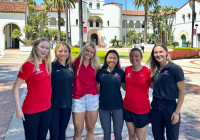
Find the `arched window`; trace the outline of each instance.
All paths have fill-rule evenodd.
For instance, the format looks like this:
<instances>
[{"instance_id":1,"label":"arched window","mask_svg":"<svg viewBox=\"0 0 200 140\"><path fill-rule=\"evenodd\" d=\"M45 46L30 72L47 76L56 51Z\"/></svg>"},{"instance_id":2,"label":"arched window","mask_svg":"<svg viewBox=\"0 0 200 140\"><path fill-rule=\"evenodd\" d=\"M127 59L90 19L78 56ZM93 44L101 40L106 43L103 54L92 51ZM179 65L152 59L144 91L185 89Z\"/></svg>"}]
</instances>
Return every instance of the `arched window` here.
<instances>
[{"instance_id":1,"label":"arched window","mask_svg":"<svg viewBox=\"0 0 200 140\"><path fill-rule=\"evenodd\" d=\"M107 26L109 26L109 21L107 21Z\"/></svg>"},{"instance_id":2,"label":"arched window","mask_svg":"<svg viewBox=\"0 0 200 140\"><path fill-rule=\"evenodd\" d=\"M93 27L93 21L90 21L90 27Z\"/></svg>"},{"instance_id":3,"label":"arched window","mask_svg":"<svg viewBox=\"0 0 200 140\"><path fill-rule=\"evenodd\" d=\"M99 21L96 21L96 27L99 27Z\"/></svg>"},{"instance_id":4,"label":"arched window","mask_svg":"<svg viewBox=\"0 0 200 140\"><path fill-rule=\"evenodd\" d=\"M95 8L100 9L100 5L101 4L97 3L97 7Z\"/></svg>"},{"instance_id":5,"label":"arched window","mask_svg":"<svg viewBox=\"0 0 200 140\"><path fill-rule=\"evenodd\" d=\"M125 22L127 21L123 20L122 25L123 28L125 28L125 24L127 24Z\"/></svg>"},{"instance_id":6,"label":"arched window","mask_svg":"<svg viewBox=\"0 0 200 140\"><path fill-rule=\"evenodd\" d=\"M56 20L53 16L52 18L51 16L49 24L52 25L56 25Z\"/></svg>"},{"instance_id":7,"label":"arched window","mask_svg":"<svg viewBox=\"0 0 200 140\"><path fill-rule=\"evenodd\" d=\"M135 26L135 28L140 28L140 21L136 21Z\"/></svg>"},{"instance_id":8,"label":"arched window","mask_svg":"<svg viewBox=\"0 0 200 140\"><path fill-rule=\"evenodd\" d=\"M60 23L61 26L64 26L65 24L64 20L65 19L61 18Z\"/></svg>"},{"instance_id":9,"label":"arched window","mask_svg":"<svg viewBox=\"0 0 200 140\"><path fill-rule=\"evenodd\" d=\"M92 3L90 1L89 5L89 9L92 9Z\"/></svg>"},{"instance_id":10,"label":"arched window","mask_svg":"<svg viewBox=\"0 0 200 140\"><path fill-rule=\"evenodd\" d=\"M189 12L188 15L188 20L190 21L191 14Z\"/></svg>"},{"instance_id":11,"label":"arched window","mask_svg":"<svg viewBox=\"0 0 200 140\"><path fill-rule=\"evenodd\" d=\"M78 19L76 19L76 25L78 25Z\"/></svg>"},{"instance_id":12,"label":"arched window","mask_svg":"<svg viewBox=\"0 0 200 140\"><path fill-rule=\"evenodd\" d=\"M129 22L129 28L134 28L134 24L132 20Z\"/></svg>"},{"instance_id":13,"label":"arched window","mask_svg":"<svg viewBox=\"0 0 200 140\"><path fill-rule=\"evenodd\" d=\"M183 19L183 23L185 23L185 15L183 13L182 17Z\"/></svg>"},{"instance_id":14,"label":"arched window","mask_svg":"<svg viewBox=\"0 0 200 140\"><path fill-rule=\"evenodd\" d=\"M145 25L143 20L142 27L143 28L145 28Z\"/></svg>"}]
</instances>

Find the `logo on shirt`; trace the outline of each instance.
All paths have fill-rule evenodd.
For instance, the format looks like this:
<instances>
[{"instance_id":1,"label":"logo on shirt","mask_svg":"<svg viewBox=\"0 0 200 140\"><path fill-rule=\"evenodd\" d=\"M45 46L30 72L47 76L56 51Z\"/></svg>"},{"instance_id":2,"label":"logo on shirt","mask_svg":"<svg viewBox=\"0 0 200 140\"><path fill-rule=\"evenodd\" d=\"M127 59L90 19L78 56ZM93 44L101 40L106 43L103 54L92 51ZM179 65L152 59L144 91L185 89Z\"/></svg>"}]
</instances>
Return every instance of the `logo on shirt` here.
<instances>
[{"instance_id":1,"label":"logo on shirt","mask_svg":"<svg viewBox=\"0 0 200 140\"><path fill-rule=\"evenodd\" d=\"M116 77L120 77L118 73L115 73L114 76Z\"/></svg>"},{"instance_id":2,"label":"logo on shirt","mask_svg":"<svg viewBox=\"0 0 200 140\"><path fill-rule=\"evenodd\" d=\"M39 74L43 72L43 71L40 70L40 68L36 68L36 74Z\"/></svg>"},{"instance_id":3,"label":"logo on shirt","mask_svg":"<svg viewBox=\"0 0 200 140\"><path fill-rule=\"evenodd\" d=\"M61 71L62 70L57 70L57 72Z\"/></svg>"},{"instance_id":4,"label":"logo on shirt","mask_svg":"<svg viewBox=\"0 0 200 140\"><path fill-rule=\"evenodd\" d=\"M129 73L127 73L126 77L129 78L131 78L131 74Z\"/></svg>"},{"instance_id":5,"label":"logo on shirt","mask_svg":"<svg viewBox=\"0 0 200 140\"><path fill-rule=\"evenodd\" d=\"M162 72L164 73L162 74L169 75L168 72L168 70L166 70Z\"/></svg>"}]
</instances>

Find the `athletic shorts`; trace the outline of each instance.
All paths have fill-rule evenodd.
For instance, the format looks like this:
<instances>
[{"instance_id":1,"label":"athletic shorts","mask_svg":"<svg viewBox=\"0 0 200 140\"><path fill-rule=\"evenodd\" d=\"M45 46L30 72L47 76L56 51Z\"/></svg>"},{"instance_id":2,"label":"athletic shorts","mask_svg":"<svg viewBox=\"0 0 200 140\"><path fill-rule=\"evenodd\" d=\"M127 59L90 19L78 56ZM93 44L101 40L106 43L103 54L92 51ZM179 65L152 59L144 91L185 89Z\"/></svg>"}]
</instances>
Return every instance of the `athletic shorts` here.
<instances>
[{"instance_id":1,"label":"athletic shorts","mask_svg":"<svg viewBox=\"0 0 200 140\"><path fill-rule=\"evenodd\" d=\"M87 94L82 97L78 99L74 99L73 97L72 102L72 112L77 113L81 113L87 111L94 111L98 110L99 106L99 96L98 94L94 95L90 94Z\"/></svg>"},{"instance_id":2,"label":"athletic shorts","mask_svg":"<svg viewBox=\"0 0 200 140\"><path fill-rule=\"evenodd\" d=\"M124 110L124 120L127 122L133 122L137 129L138 128L142 128L146 126L146 125L150 123L150 112L145 114L137 114L133 112L129 111L125 109Z\"/></svg>"}]
</instances>

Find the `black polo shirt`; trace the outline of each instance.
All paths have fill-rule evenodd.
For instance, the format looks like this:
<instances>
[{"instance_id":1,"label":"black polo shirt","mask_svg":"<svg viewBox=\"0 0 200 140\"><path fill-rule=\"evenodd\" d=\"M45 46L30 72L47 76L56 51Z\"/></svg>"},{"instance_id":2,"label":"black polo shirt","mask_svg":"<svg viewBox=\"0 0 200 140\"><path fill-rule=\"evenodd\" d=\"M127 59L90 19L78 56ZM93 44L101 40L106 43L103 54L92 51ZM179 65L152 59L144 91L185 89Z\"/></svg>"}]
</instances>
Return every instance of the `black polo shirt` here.
<instances>
[{"instance_id":1,"label":"black polo shirt","mask_svg":"<svg viewBox=\"0 0 200 140\"><path fill-rule=\"evenodd\" d=\"M74 76L74 74L73 65L69 66L67 65L65 66L61 65L58 61L56 62L52 62L52 68L51 79L52 91L52 95L51 99L52 107L61 108L66 108L71 107L72 103L72 84Z\"/></svg>"},{"instance_id":2,"label":"black polo shirt","mask_svg":"<svg viewBox=\"0 0 200 140\"><path fill-rule=\"evenodd\" d=\"M159 73L159 70L157 70L157 71L153 79L154 79L154 83L153 96L161 99L172 100L176 100L174 99L178 98L178 92L177 82L185 80L184 79L184 75L183 71L181 67L173 63L169 62L164 69L162 69Z\"/></svg>"},{"instance_id":3,"label":"black polo shirt","mask_svg":"<svg viewBox=\"0 0 200 140\"><path fill-rule=\"evenodd\" d=\"M123 70L121 69L115 68L111 73L107 71L107 68L103 68L99 70L98 71L96 76L96 80L100 85L100 89L99 104L99 108L102 109L106 110L121 109L123 108L123 102L121 93L120 89L121 87L121 83L124 83L125 81L125 74Z\"/></svg>"}]
</instances>

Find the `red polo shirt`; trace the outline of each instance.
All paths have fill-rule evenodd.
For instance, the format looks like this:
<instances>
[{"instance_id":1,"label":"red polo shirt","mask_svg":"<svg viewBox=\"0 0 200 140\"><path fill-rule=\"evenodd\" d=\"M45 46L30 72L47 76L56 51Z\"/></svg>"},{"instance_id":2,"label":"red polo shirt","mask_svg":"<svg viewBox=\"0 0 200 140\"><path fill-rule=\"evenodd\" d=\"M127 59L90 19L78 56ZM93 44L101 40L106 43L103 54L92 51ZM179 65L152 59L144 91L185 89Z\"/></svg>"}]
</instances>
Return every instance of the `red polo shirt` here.
<instances>
[{"instance_id":1,"label":"red polo shirt","mask_svg":"<svg viewBox=\"0 0 200 140\"><path fill-rule=\"evenodd\" d=\"M150 112L150 107L149 94L148 96L149 90L149 86L152 81L152 78L150 78L151 71L146 67L144 65L143 67L140 71L136 71L138 72L132 70L132 66L129 66L125 68L125 72L126 92L124 100L124 108L128 110L137 114L145 114L149 112Z\"/></svg>"},{"instance_id":2,"label":"red polo shirt","mask_svg":"<svg viewBox=\"0 0 200 140\"><path fill-rule=\"evenodd\" d=\"M52 93L51 84L51 78L49 74L48 74L46 70L45 64L43 61L43 63L39 65L39 69L35 69L35 65L34 64L30 62L26 62L22 67L22 71L19 71L18 76L18 78L24 79L27 85L27 94L23 103L22 109L24 113L29 114L31 114L44 111L49 109L51 105L51 91Z\"/></svg>"},{"instance_id":3,"label":"red polo shirt","mask_svg":"<svg viewBox=\"0 0 200 140\"><path fill-rule=\"evenodd\" d=\"M97 71L93 68L91 66L91 62L86 68L85 66L82 62L78 75L77 76L77 72L79 65L80 61L79 59L75 59L73 63L75 68L75 76L73 82L73 89L72 87L73 98L78 99L82 97L87 94L89 94L96 95L98 92L96 79L96 75Z\"/></svg>"}]
</instances>

